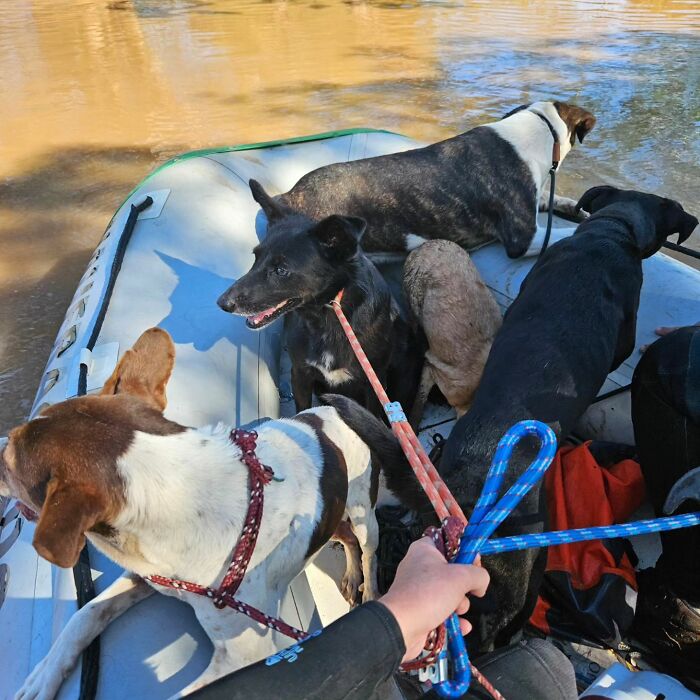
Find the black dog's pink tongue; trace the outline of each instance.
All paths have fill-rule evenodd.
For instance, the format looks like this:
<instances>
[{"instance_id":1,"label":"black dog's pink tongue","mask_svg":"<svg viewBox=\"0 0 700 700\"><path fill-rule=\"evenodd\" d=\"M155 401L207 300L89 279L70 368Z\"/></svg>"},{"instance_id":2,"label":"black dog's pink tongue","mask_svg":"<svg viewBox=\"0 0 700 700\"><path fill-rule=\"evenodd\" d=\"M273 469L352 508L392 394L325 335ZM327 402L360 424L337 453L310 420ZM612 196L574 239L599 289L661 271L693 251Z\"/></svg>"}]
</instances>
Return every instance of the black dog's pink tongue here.
<instances>
[{"instance_id":1,"label":"black dog's pink tongue","mask_svg":"<svg viewBox=\"0 0 700 700\"><path fill-rule=\"evenodd\" d=\"M286 304L288 300L284 300L277 305L269 308L255 315L249 316L247 317L247 321L253 326L257 325L276 311Z\"/></svg>"}]
</instances>

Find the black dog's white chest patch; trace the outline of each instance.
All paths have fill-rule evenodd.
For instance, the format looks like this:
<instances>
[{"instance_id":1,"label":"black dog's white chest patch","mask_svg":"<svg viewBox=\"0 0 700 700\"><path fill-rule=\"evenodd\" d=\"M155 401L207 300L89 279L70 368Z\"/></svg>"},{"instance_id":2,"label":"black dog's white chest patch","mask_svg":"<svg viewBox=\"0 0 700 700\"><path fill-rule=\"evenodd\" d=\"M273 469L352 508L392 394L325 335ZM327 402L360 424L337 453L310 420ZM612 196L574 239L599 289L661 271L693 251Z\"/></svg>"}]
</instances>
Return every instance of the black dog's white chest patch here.
<instances>
[{"instance_id":1,"label":"black dog's white chest patch","mask_svg":"<svg viewBox=\"0 0 700 700\"><path fill-rule=\"evenodd\" d=\"M320 360L314 359L315 360L307 359L307 364L320 372L329 386L337 386L345 383L349 381L353 378L352 374L349 369L343 368L335 367L335 358L330 351L324 350L321 354Z\"/></svg>"}]
</instances>

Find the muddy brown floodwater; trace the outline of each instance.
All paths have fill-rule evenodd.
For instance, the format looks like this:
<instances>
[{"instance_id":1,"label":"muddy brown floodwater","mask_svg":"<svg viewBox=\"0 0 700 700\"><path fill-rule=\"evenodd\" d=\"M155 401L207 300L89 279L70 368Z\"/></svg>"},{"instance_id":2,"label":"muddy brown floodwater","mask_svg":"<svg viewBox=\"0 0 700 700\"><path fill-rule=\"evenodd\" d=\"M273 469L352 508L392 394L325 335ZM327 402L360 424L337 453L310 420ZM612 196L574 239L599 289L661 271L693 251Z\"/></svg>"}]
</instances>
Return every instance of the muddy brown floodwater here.
<instances>
[{"instance_id":1,"label":"muddy brown floodwater","mask_svg":"<svg viewBox=\"0 0 700 700\"><path fill-rule=\"evenodd\" d=\"M696 214L700 208L700 2L685 0L505 0L476 2L363 0L11 0L0 4L0 435L27 414L58 327L82 271L112 213L135 184L155 166L178 152L199 148L282 138L340 128L368 126L393 130L427 141L447 137L499 116L520 103L555 97L574 101L596 113L599 122L591 136L568 158L558 182L558 192L575 197L592 184L606 182L671 195Z\"/></svg>"}]
</instances>

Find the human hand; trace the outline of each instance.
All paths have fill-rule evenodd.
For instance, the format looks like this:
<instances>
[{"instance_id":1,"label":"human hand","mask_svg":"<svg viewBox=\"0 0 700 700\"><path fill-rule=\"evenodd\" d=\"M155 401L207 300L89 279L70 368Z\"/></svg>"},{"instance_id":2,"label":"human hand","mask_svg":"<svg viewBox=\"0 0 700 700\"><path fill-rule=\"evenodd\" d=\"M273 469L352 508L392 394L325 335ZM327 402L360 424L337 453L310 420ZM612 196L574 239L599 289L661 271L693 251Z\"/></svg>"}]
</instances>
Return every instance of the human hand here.
<instances>
[{"instance_id":1,"label":"human hand","mask_svg":"<svg viewBox=\"0 0 700 700\"><path fill-rule=\"evenodd\" d=\"M659 327L655 329L656 335L661 336L665 336L677 330L687 326L677 326L673 327ZM640 347L640 351L641 353L645 352L648 348L649 344ZM700 322L698 322L693 326L700 326Z\"/></svg>"},{"instance_id":2,"label":"human hand","mask_svg":"<svg viewBox=\"0 0 700 700\"><path fill-rule=\"evenodd\" d=\"M417 657L424 647L428 634L454 612L461 615L468 611L470 604L467 594L483 597L490 581L488 572L478 565L449 564L427 536L411 544L406 555L399 565L393 584L379 602L386 606L395 617L403 635L406 651L403 662ZM460 619L460 627L463 634L467 634L472 628L468 620Z\"/></svg>"}]
</instances>

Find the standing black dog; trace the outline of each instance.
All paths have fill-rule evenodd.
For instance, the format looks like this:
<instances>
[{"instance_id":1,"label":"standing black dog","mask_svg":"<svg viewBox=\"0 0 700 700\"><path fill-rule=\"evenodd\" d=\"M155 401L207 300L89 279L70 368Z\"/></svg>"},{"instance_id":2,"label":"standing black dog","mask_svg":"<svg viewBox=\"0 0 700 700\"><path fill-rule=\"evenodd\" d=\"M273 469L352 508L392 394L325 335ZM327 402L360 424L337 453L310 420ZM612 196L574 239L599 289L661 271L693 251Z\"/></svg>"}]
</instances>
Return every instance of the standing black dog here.
<instances>
[{"instance_id":1,"label":"standing black dog","mask_svg":"<svg viewBox=\"0 0 700 700\"><path fill-rule=\"evenodd\" d=\"M359 242L365 228L365 221L354 217L330 216L317 223L302 215L294 213L267 195L258 182L250 180L251 192L268 217L268 232L263 241L254 249L255 261L251 269L220 296L217 304L226 311L246 317L249 328L260 329L286 313L287 343L292 362L292 383L297 411L305 410L312 405L312 395L333 391L351 397L377 415L383 415L381 407L372 390L329 303L343 288L342 308L375 370L392 399L400 401L409 410L416 392L423 348L415 341L408 325L401 317L386 282L376 268L362 253Z\"/></svg>"},{"instance_id":2,"label":"standing black dog","mask_svg":"<svg viewBox=\"0 0 700 700\"><path fill-rule=\"evenodd\" d=\"M674 201L649 194L598 186L586 192L576 205L593 214L579 225L574 235L551 246L529 273L496 336L470 411L458 421L445 447L440 470L465 512L470 514L481 491L497 442L509 427L522 419L535 419L548 423L562 440L596 396L607 375L629 357L635 346L636 319L642 282L642 260L655 253L669 235L677 232L682 243L699 222ZM482 651L504 642L526 622L532 612L544 569L544 551L529 550L484 558L492 580L486 598L472 606L479 611L470 643ZM499 536L542 531L546 519L543 490L535 486L499 530ZM525 470L538 450L535 442L519 444L507 470L504 489L511 485Z\"/></svg>"}]
</instances>

